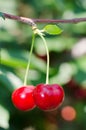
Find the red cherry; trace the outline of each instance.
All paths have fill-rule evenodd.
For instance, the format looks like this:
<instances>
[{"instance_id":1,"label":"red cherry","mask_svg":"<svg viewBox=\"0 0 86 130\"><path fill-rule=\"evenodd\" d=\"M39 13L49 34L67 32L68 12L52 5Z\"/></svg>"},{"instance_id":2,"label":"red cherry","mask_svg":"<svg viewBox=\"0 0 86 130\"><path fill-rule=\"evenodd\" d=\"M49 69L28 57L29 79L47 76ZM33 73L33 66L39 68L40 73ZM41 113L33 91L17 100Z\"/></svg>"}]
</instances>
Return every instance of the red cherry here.
<instances>
[{"instance_id":1,"label":"red cherry","mask_svg":"<svg viewBox=\"0 0 86 130\"><path fill-rule=\"evenodd\" d=\"M36 107L34 106L36 106L34 102L33 95L34 86L30 85L31 86L23 86L15 90L12 94L12 101L15 107L19 109L20 110L26 111L27 110L32 110L32 109Z\"/></svg>"},{"instance_id":2,"label":"red cherry","mask_svg":"<svg viewBox=\"0 0 86 130\"><path fill-rule=\"evenodd\" d=\"M39 84L38 86L37 84L37 88L36 86L33 92L33 95L36 105L41 109L45 111L50 111L58 108L58 107L62 102L64 98L64 90L63 89L60 85L56 84L48 85L50 84Z\"/></svg>"}]
</instances>

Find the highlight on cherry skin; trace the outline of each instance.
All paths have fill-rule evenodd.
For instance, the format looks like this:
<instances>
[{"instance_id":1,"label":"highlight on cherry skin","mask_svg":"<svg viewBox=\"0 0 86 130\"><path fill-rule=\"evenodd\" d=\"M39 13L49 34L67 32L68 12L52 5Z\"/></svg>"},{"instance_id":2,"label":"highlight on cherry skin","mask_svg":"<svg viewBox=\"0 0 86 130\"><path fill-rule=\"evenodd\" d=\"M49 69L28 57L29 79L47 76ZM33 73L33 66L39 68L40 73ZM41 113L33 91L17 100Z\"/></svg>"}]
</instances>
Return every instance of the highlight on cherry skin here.
<instances>
[{"instance_id":1,"label":"highlight on cherry skin","mask_svg":"<svg viewBox=\"0 0 86 130\"><path fill-rule=\"evenodd\" d=\"M31 110L36 107L33 97L33 93L34 87L33 85L30 85L26 86L22 86L19 88L13 91L12 96L12 101L15 107L20 110L25 111L27 111Z\"/></svg>"},{"instance_id":2,"label":"highlight on cherry skin","mask_svg":"<svg viewBox=\"0 0 86 130\"><path fill-rule=\"evenodd\" d=\"M46 111L51 111L57 109L63 101L64 99L64 91L62 87L60 85L56 84L50 84L52 85L48 84L40 84L36 86L33 92L33 94L34 100L36 104L41 110Z\"/></svg>"}]
</instances>

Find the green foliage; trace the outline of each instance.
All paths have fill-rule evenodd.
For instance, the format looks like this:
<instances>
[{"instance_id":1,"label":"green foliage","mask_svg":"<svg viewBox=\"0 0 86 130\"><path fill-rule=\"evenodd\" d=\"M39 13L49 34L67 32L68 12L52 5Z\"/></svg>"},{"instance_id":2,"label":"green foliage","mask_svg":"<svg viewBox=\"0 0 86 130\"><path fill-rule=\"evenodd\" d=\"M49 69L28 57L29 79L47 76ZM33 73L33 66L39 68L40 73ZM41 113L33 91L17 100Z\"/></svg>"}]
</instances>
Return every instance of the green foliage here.
<instances>
[{"instance_id":1,"label":"green foliage","mask_svg":"<svg viewBox=\"0 0 86 130\"><path fill-rule=\"evenodd\" d=\"M47 25L44 27L44 31L49 34L52 35L57 35L62 33L62 29L60 28L56 25L49 25L51 24Z\"/></svg>"},{"instance_id":2,"label":"green foliage","mask_svg":"<svg viewBox=\"0 0 86 130\"><path fill-rule=\"evenodd\" d=\"M4 15L0 11L0 71L0 112L2 116L0 118L0 130L25 130L29 129L34 130L32 129L41 130L56 130L54 129L63 130L77 130L86 129L86 88L86 51L84 52L86 47L83 43L83 39L86 44L86 22L75 24L59 24L59 26L55 25L47 24L49 25L43 24L38 25L39 29L44 27L45 33L50 34L45 36L50 54L50 68L49 83L58 83L62 84L65 91L65 99L63 104L59 107L57 111L53 112L45 112L41 111L37 108L31 111L25 112L20 111L15 108L12 103L11 99L11 95L13 90L23 85L24 77L29 55L30 45L31 47L32 33L31 28L26 25L16 21L8 20L2 20L1 18L5 19ZM6 1L0 0L0 7L1 11L5 10L6 13L11 13L15 15L19 15L33 18L56 19L60 18L62 19L86 17L86 4L85 0L78 0L80 1L74 0L67 1L59 0L41 0L39 3L39 0L30 0L32 1L26 0L12 1L8 0ZM44 45L42 44L42 40L37 36L35 41L33 53L31 61L30 70L28 76L28 84L36 85L40 83L45 83L46 69L46 53ZM63 119L61 113L61 109L68 105L72 106L76 111L76 116L75 120L69 122ZM77 94L78 90L81 90L84 89L84 93ZM4 120L4 122L6 125L2 124ZM80 45L80 47L77 46ZM2 119L3 115L3 120Z\"/></svg>"}]
</instances>

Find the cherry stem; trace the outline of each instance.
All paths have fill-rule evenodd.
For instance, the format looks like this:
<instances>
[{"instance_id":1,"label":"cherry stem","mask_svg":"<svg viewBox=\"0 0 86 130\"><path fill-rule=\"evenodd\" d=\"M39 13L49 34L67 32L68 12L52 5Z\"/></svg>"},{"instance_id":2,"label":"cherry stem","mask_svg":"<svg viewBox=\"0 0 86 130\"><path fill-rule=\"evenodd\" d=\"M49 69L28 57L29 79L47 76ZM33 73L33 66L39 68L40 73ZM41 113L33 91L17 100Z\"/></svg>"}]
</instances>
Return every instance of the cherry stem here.
<instances>
[{"instance_id":1,"label":"cherry stem","mask_svg":"<svg viewBox=\"0 0 86 130\"><path fill-rule=\"evenodd\" d=\"M24 86L27 85L27 81L29 69L30 67L31 57L33 49L35 38L35 34L33 34L32 41L32 43L29 56L28 62L25 75L24 82Z\"/></svg>"},{"instance_id":2,"label":"cherry stem","mask_svg":"<svg viewBox=\"0 0 86 130\"><path fill-rule=\"evenodd\" d=\"M49 82L49 53L47 45L45 38L44 38L42 33L39 31L37 34L41 37L45 46L47 55L47 65L46 78L46 84L50 83Z\"/></svg>"}]
</instances>

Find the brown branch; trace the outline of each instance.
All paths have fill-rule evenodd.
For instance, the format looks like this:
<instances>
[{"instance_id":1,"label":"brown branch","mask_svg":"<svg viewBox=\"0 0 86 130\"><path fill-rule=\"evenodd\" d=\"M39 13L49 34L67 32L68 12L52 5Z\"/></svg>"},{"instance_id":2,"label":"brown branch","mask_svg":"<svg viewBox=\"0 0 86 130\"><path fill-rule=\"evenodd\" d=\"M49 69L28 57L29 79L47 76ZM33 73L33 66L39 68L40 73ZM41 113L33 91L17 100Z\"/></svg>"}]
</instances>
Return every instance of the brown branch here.
<instances>
[{"instance_id":1,"label":"brown branch","mask_svg":"<svg viewBox=\"0 0 86 130\"><path fill-rule=\"evenodd\" d=\"M28 25L35 26L33 25L37 26L36 25L32 19L31 18L21 17L9 14L5 13L3 13L4 17L10 19L19 21L23 23L30 24Z\"/></svg>"},{"instance_id":2,"label":"brown branch","mask_svg":"<svg viewBox=\"0 0 86 130\"><path fill-rule=\"evenodd\" d=\"M5 13L3 13L4 17L10 19L20 21L20 22L28 24L32 26L36 26L35 22L36 23L72 23L73 24L82 22L86 22L86 18L81 18L67 19L34 19L23 17L21 17L9 14Z\"/></svg>"},{"instance_id":3,"label":"brown branch","mask_svg":"<svg viewBox=\"0 0 86 130\"><path fill-rule=\"evenodd\" d=\"M73 23L74 24L82 22L86 22L86 18L75 18L73 19L34 19L32 20L36 23Z\"/></svg>"}]
</instances>

